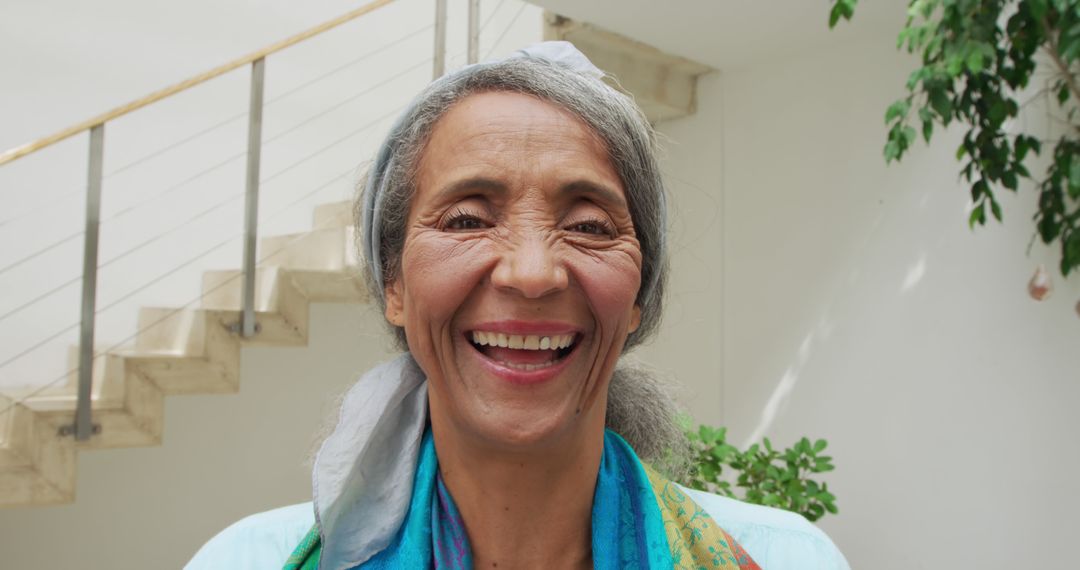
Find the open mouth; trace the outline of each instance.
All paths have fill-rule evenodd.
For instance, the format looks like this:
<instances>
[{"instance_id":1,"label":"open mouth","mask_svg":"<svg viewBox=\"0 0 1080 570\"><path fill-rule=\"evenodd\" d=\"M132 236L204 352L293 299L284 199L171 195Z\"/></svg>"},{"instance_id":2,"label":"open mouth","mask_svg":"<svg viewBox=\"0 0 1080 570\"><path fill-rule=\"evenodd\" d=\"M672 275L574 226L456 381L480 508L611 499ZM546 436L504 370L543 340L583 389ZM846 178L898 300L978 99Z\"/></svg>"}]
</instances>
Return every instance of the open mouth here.
<instances>
[{"instance_id":1,"label":"open mouth","mask_svg":"<svg viewBox=\"0 0 1080 570\"><path fill-rule=\"evenodd\" d=\"M473 347L487 358L505 367L528 372L547 368L555 365L572 353L578 342L578 335L573 333L560 335L519 335L481 331L473 331L467 334Z\"/></svg>"}]
</instances>

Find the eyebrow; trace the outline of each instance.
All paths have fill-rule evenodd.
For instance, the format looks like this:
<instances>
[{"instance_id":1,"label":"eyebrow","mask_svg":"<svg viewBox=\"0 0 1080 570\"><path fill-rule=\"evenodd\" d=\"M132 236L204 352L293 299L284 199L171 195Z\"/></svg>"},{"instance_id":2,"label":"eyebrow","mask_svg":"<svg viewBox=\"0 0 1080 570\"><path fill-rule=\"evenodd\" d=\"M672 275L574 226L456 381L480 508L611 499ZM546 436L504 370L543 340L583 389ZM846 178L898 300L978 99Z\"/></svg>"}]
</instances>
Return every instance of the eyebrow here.
<instances>
[{"instance_id":1,"label":"eyebrow","mask_svg":"<svg viewBox=\"0 0 1080 570\"><path fill-rule=\"evenodd\" d=\"M588 196L600 202L623 208L627 208L627 202L620 192L608 186L584 179L578 179L563 185L560 190L560 194L574 194ZM482 177L472 177L453 182L441 189L438 193L440 199L453 199L463 194L480 191L498 194L505 194L508 190L507 185L500 181L494 179Z\"/></svg>"}]
</instances>

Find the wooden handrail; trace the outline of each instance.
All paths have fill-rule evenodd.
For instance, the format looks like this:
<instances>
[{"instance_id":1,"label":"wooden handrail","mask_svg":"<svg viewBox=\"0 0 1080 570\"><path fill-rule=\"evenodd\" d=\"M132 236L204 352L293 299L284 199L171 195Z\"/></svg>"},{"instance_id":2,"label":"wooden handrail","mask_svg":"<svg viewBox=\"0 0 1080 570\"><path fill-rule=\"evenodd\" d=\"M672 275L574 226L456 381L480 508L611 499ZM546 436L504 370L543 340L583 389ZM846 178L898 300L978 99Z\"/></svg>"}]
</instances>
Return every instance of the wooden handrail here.
<instances>
[{"instance_id":1,"label":"wooden handrail","mask_svg":"<svg viewBox=\"0 0 1080 570\"><path fill-rule=\"evenodd\" d=\"M390 3L395 0L376 0L312 28L237 59L121 106L102 114L37 140L12 148L0 154L0 166L37 151L75 135L188 89L233 70L308 39L373 11Z\"/></svg>"}]
</instances>

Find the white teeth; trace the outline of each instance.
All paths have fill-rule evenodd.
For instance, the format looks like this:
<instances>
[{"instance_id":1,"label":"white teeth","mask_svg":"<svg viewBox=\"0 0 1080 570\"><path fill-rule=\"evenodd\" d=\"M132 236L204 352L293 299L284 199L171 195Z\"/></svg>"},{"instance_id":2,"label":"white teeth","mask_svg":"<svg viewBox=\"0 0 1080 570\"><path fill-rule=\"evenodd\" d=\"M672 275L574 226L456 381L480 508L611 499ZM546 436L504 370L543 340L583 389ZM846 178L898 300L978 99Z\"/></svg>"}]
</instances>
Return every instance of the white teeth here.
<instances>
[{"instance_id":1,"label":"white teeth","mask_svg":"<svg viewBox=\"0 0 1080 570\"><path fill-rule=\"evenodd\" d=\"M503 361L497 361L502 365L506 367L524 371L532 371L549 367L554 364L554 360L537 364L521 364Z\"/></svg>"},{"instance_id":2,"label":"white teeth","mask_svg":"<svg viewBox=\"0 0 1080 570\"><path fill-rule=\"evenodd\" d=\"M485 345L516 349L535 350L554 350L567 348L572 345L575 334L545 336L533 335L509 335L502 333L473 331L472 336L473 343L481 346Z\"/></svg>"}]
</instances>

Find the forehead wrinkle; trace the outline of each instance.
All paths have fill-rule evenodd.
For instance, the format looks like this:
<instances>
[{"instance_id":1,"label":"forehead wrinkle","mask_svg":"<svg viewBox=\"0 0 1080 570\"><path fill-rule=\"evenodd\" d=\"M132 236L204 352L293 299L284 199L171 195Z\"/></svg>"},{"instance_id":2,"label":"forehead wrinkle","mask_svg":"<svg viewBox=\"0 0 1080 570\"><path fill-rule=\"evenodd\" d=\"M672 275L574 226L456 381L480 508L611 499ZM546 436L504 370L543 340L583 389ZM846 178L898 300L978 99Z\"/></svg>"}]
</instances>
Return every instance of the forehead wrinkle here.
<instances>
[{"instance_id":1,"label":"forehead wrinkle","mask_svg":"<svg viewBox=\"0 0 1080 570\"><path fill-rule=\"evenodd\" d=\"M435 192L440 203L471 191L501 196L526 179L534 179L543 160L532 160L536 157L554 158L562 175L548 181L559 198L580 196L624 210L628 207L621 180L611 161L607 146L598 133L571 112L547 102L538 107L530 104L507 106L485 104L485 95L473 95L450 108L436 124L419 163L421 178L455 178L455 170L461 178L430 189ZM591 149L593 157L582 161L583 149ZM590 163L600 156L604 164ZM440 151L432 152L436 146Z\"/></svg>"}]
</instances>

